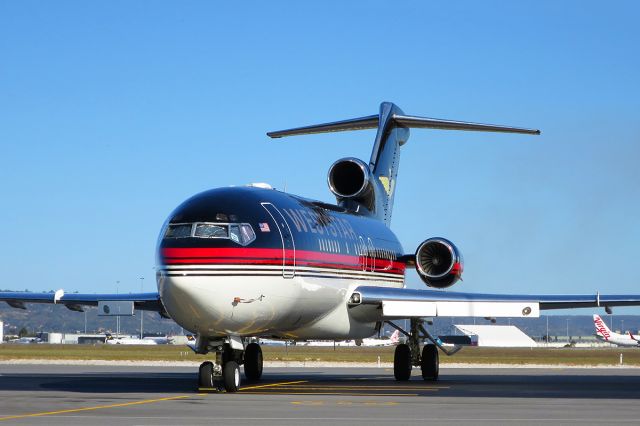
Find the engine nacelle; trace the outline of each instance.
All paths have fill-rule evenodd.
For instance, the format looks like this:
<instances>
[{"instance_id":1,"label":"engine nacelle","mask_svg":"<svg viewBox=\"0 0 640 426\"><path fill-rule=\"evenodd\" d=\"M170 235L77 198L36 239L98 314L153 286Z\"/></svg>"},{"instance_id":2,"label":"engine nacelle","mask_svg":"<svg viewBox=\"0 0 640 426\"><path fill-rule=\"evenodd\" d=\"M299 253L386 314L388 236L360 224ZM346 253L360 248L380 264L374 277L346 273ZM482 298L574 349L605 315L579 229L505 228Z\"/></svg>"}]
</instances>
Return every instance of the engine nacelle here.
<instances>
[{"instance_id":1,"label":"engine nacelle","mask_svg":"<svg viewBox=\"0 0 640 426\"><path fill-rule=\"evenodd\" d=\"M438 237L425 240L418 248L415 255L415 266L419 276L427 286L438 288L446 288L456 283L461 277L463 270L463 258L456 246L447 239Z\"/></svg>"},{"instance_id":2,"label":"engine nacelle","mask_svg":"<svg viewBox=\"0 0 640 426\"><path fill-rule=\"evenodd\" d=\"M372 178L368 165L361 160L349 157L338 160L330 167L328 174L328 184L331 191L334 195L340 199L367 199L373 193Z\"/></svg>"}]
</instances>

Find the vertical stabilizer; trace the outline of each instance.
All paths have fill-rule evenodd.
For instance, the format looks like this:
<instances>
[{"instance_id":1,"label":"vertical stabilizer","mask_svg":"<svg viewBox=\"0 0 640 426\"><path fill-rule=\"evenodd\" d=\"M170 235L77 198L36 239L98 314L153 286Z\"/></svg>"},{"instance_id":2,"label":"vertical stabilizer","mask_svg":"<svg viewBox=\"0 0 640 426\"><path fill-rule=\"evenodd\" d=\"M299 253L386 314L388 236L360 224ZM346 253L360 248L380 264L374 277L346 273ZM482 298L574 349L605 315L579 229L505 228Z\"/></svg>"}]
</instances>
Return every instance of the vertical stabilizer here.
<instances>
[{"instance_id":1,"label":"vertical stabilizer","mask_svg":"<svg viewBox=\"0 0 640 426\"><path fill-rule=\"evenodd\" d=\"M376 216L388 225L390 224L400 159L400 147L409 139L409 129L396 122L393 117L404 115L403 111L393 103L385 102L380 105L378 127L369 165L374 180L376 200Z\"/></svg>"},{"instance_id":2,"label":"vertical stabilizer","mask_svg":"<svg viewBox=\"0 0 640 426\"><path fill-rule=\"evenodd\" d=\"M594 324L596 332L596 335L602 338L603 340L608 341L610 338L612 333L611 332L605 323L599 315L594 314L593 316Z\"/></svg>"}]
</instances>

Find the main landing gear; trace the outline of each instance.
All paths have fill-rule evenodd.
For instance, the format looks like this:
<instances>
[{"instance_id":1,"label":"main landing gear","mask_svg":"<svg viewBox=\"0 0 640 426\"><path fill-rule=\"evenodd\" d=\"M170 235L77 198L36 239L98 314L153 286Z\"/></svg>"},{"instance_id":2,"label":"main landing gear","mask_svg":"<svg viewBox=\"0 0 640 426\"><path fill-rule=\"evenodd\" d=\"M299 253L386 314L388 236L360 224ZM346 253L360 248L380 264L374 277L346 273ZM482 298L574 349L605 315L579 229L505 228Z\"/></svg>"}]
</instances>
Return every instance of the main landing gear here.
<instances>
[{"instance_id":1,"label":"main landing gear","mask_svg":"<svg viewBox=\"0 0 640 426\"><path fill-rule=\"evenodd\" d=\"M422 378L427 381L437 381L439 373L439 356L436 344L437 340L432 337L425 329L421 319L411 319L411 328L409 333L389 321L389 324L403 333L408 337L407 343L400 344L396 346L394 357L394 376L397 381L406 381L410 379L413 366L420 367L422 374ZM434 343L426 344L420 352L420 340L426 338Z\"/></svg>"},{"instance_id":2,"label":"main landing gear","mask_svg":"<svg viewBox=\"0 0 640 426\"><path fill-rule=\"evenodd\" d=\"M199 338L195 349L196 353L206 354L210 351L215 351L215 362L206 361L201 364L198 374L198 384L199 390L237 392L241 385L240 365L244 364L245 377L249 381L256 381L261 378L263 369L263 357L260 345L256 343L250 343L245 347L239 339L230 338L226 341L208 342L204 343Z\"/></svg>"}]
</instances>

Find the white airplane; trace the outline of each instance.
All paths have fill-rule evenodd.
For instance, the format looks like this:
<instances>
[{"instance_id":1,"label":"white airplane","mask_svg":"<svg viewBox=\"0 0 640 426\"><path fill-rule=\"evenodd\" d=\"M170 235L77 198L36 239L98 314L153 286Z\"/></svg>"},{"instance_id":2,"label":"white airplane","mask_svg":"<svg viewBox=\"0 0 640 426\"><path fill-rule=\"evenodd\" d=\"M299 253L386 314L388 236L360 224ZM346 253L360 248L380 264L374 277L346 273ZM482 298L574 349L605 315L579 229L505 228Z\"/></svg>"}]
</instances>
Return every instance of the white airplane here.
<instances>
[{"instance_id":1,"label":"white airplane","mask_svg":"<svg viewBox=\"0 0 640 426\"><path fill-rule=\"evenodd\" d=\"M607 326L604 320L598 315L593 315L596 336L599 340L620 346L628 346L635 347L640 346L640 336L636 335L635 336L630 332L627 334L621 334L611 331Z\"/></svg>"},{"instance_id":2,"label":"white airplane","mask_svg":"<svg viewBox=\"0 0 640 426\"><path fill-rule=\"evenodd\" d=\"M350 347L357 346L368 347L391 346L399 344L399 331L395 330L393 334L387 339L373 338L369 338L350 340L335 341L319 340L312 340L295 343L298 346L307 346L328 347L332 346L341 347Z\"/></svg>"},{"instance_id":3,"label":"white airplane","mask_svg":"<svg viewBox=\"0 0 640 426\"><path fill-rule=\"evenodd\" d=\"M145 337L142 339L135 337L126 336L120 337L115 337L107 332L105 340L105 344L124 345L153 345L170 344L170 338L166 337Z\"/></svg>"},{"instance_id":4,"label":"white airplane","mask_svg":"<svg viewBox=\"0 0 640 426\"><path fill-rule=\"evenodd\" d=\"M214 358L201 364L197 380L201 388L237 391L240 386L240 364L247 380L259 380L263 372L262 351L253 338L300 340L352 340L369 338L386 322L408 318L410 327L402 332L408 339L395 347L394 375L397 380L409 380L413 366L419 367L424 380L437 380L439 373L438 349L447 354L453 353L426 330L424 317L538 317L540 310L549 309L640 305L640 295L520 295L480 294L440 291L455 284L464 272L460 249L443 237L428 238L407 255L390 227L401 148L408 141L410 128L540 134L538 130L409 116L393 103L384 102L376 115L270 133L271 138L316 133L369 129L378 129L369 162L350 157L337 160L329 169L328 184L337 201L334 205L278 191L265 184L213 189L191 197L176 208L161 228L156 252L158 293L123 294L35 293L1 292L0 298L12 307L26 309L26 303L56 303L81 312L84 305L96 305L106 315L137 309L152 310L169 317L196 336L193 348L198 354L214 353ZM418 290L405 288L405 268L413 266L429 289ZM273 158L274 168L282 166L277 158ZM432 343L422 345L425 338Z\"/></svg>"},{"instance_id":5,"label":"white airplane","mask_svg":"<svg viewBox=\"0 0 640 426\"><path fill-rule=\"evenodd\" d=\"M399 344L400 342L399 336L400 334L399 330L395 330L393 334L387 339L373 338L367 338L355 341L356 346L374 347L381 346L394 346Z\"/></svg>"},{"instance_id":6,"label":"white airplane","mask_svg":"<svg viewBox=\"0 0 640 426\"><path fill-rule=\"evenodd\" d=\"M31 344L42 343L42 340L36 337L20 337L22 338L13 339L9 340L8 343L23 344Z\"/></svg>"}]
</instances>

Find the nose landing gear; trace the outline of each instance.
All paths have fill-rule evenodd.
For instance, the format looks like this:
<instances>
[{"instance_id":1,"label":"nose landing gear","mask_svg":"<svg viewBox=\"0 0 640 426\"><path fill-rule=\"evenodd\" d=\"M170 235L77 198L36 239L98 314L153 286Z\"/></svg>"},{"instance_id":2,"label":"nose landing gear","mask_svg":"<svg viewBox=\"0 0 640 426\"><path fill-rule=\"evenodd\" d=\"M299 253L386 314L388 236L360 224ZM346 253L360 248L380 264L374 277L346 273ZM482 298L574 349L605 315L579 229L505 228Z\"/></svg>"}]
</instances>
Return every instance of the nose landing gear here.
<instances>
[{"instance_id":1,"label":"nose landing gear","mask_svg":"<svg viewBox=\"0 0 640 426\"><path fill-rule=\"evenodd\" d=\"M232 337L224 341L212 341L199 337L195 349L196 353L205 354L214 350L216 355L215 362L207 361L201 364L198 374L198 387L200 391L216 391L237 392L240 388L241 381L240 370L240 365L244 364L245 374L246 379L250 381L256 381L260 379L263 371L263 360L262 351L259 344L251 343L244 347L243 343L237 338Z\"/></svg>"}]
</instances>

